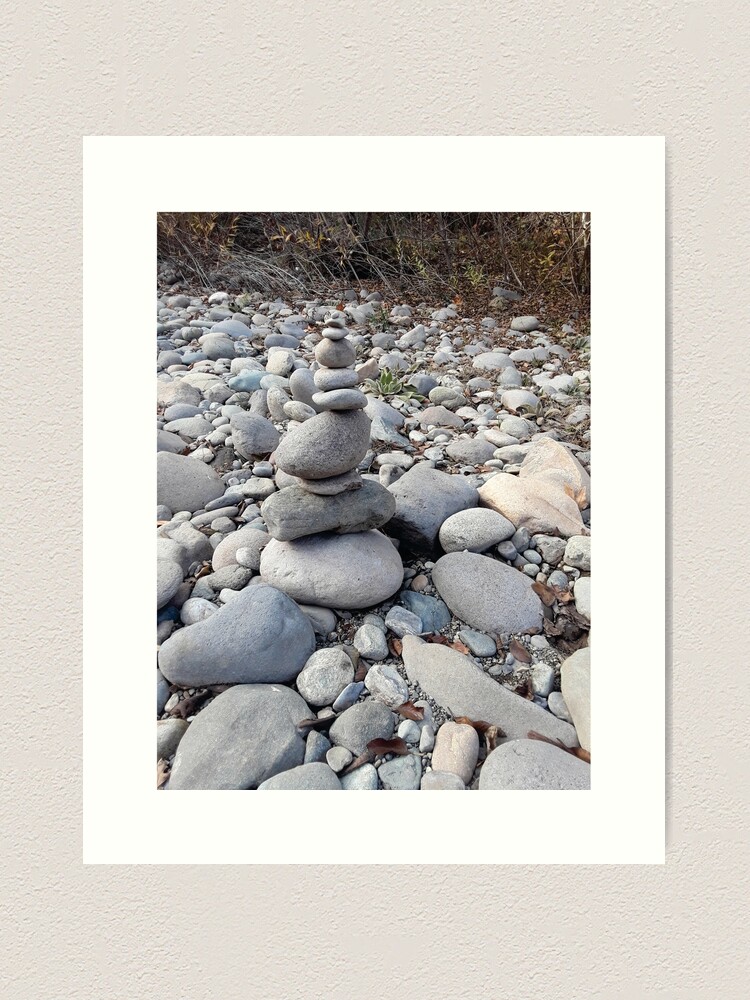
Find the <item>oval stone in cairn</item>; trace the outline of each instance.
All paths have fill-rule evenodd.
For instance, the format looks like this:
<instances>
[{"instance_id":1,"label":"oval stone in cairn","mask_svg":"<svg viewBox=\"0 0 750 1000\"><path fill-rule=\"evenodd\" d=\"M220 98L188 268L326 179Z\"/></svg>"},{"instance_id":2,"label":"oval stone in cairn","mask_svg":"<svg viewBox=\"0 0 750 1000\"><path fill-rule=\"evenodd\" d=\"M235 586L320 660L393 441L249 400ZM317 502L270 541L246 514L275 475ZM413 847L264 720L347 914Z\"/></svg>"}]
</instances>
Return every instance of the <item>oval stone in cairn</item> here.
<instances>
[{"instance_id":1,"label":"oval stone in cairn","mask_svg":"<svg viewBox=\"0 0 750 1000\"><path fill-rule=\"evenodd\" d=\"M315 359L321 366L332 369L348 368L354 365L356 358L356 353L353 343L345 339L336 341L325 338L315 347Z\"/></svg>"},{"instance_id":2,"label":"oval stone in cairn","mask_svg":"<svg viewBox=\"0 0 750 1000\"><path fill-rule=\"evenodd\" d=\"M318 414L287 433L275 453L276 463L279 468L290 475L310 480L318 480L340 475L356 468L365 456L369 444L370 420L361 409L347 412L326 412Z\"/></svg>"},{"instance_id":3,"label":"oval stone in cairn","mask_svg":"<svg viewBox=\"0 0 750 1000\"><path fill-rule=\"evenodd\" d=\"M341 313L337 313L329 317L322 332L323 337L333 341L343 340L347 335L345 315Z\"/></svg>"},{"instance_id":4,"label":"oval stone in cairn","mask_svg":"<svg viewBox=\"0 0 750 1000\"><path fill-rule=\"evenodd\" d=\"M348 368L340 369L334 369L320 368L314 373L313 378L316 389L321 392L338 389L351 388L357 385L359 381L358 373Z\"/></svg>"},{"instance_id":5,"label":"oval stone in cairn","mask_svg":"<svg viewBox=\"0 0 750 1000\"><path fill-rule=\"evenodd\" d=\"M278 495L263 503L262 512L275 544L260 573L296 600L311 598L320 605L352 608L372 606L391 596L401 584L403 573L401 558L391 541L374 528L387 522L395 508L389 491L373 480L364 485L357 469L370 444L370 420L363 410L368 398L355 387L359 378L353 370L357 352L347 337L345 318L340 312L327 320L314 354L320 367L313 375L317 391L311 401L320 412L286 434L276 451Z\"/></svg>"}]
</instances>

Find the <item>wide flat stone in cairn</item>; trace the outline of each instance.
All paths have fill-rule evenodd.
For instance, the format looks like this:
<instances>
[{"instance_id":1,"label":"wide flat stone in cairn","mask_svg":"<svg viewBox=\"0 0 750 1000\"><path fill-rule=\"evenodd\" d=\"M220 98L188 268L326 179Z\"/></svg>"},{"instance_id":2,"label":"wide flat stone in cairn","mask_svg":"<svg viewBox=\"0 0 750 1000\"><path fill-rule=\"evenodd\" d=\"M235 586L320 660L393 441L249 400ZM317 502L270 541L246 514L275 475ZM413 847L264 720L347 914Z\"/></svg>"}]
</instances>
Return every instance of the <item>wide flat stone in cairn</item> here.
<instances>
[{"instance_id":1,"label":"wide flat stone in cairn","mask_svg":"<svg viewBox=\"0 0 750 1000\"><path fill-rule=\"evenodd\" d=\"M322 334L323 337L334 341L344 339L348 333L346 326L346 314L336 311L327 318Z\"/></svg>"},{"instance_id":2,"label":"wide flat stone in cairn","mask_svg":"<svg viewBox=\"0 0 750 1000\"><path fill-rule=\"evenodd\" d=\"M270 534L278 540L285 541L325 531L335 531L339 533L357 533L380 527L392 517L396 507L395 499L389 491L378 482L368 481L358 491L346 491L333 496L319 495L308 492L300 486L293 486L277 492L263 502L262 514Z\"/></svg>"},{"instance_id":3,"label":"wide flat stone in cairn","mask_svg":"<svg viewBox=\"0 0 750 1000\"><path fill-rule=\"evenodd\" d=\"M332 327L327 327L323 332L323 337L332 341L336 341L344 339L347 335L345 327L340 328Z\"/></svg>"},{"instance_id":4,"label":"wide flat stone in cairn","mask_svg":"<svg viewBox=\"0 0 750 1000\"><path fill-rule=\"evenodd\" d=\"M355 387L358 377L352 368L357 356L353 345L348 340L344 316L330 316L314 353L320 367L313 376L318 389L311 401L320 412L287 434L275 452L279 492L263 504L263 515L275 544L261 567L262 575L297 600L313 599L317 605L356 608L372 606L391 596L401 583L403 572L400 556L390 541L374 529L389 521L395 509L395 500L384 487L374 481L364 484L356 469L370 445L370 420L364 411L368 398ZM336 535L345 535L347 542L339 541Z\"/></svg>"},{"instance_id":5,"label":"wide flat stone in cairn","mask_svg":"<svg viewBox=\"0 0 750 1000\"><path fill-rule=\"evenodd\" d=\"M363 392L353 388L342 388L321 392L316 392L312 397L314 406L320 411L346 411L366 408L367 398Z\"/></svg>"},{"instance_id":6,"label":"wide flat stone in cairn","mask_svg":"<svg viewBox=\"0 0 750 1000\"><path fill-rule=\"evenodd\" d=\"M319 495L328 496L334 496L340 493L359 490L364 485L361 476L353 470L343 474L319 480L309 480L295 476L294 484L299 485L308 492Z\"/></svg>"}]
</instances>

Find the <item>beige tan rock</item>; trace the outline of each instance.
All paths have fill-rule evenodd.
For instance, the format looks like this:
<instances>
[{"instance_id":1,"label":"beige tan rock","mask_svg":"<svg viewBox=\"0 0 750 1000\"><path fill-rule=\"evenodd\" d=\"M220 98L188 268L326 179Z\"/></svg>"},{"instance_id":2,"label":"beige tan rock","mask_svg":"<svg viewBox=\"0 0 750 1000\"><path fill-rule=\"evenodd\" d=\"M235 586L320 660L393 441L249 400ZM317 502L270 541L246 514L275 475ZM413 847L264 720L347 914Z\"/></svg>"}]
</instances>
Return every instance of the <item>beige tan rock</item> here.
<instances>
[{"instance_id":1,"label":"beige tan rock","mask_svg":"<svg viewBox=\"0 0 750 1000\"><path fill-rule=\"evenodd\" d=\"M435 771L455 774L466 784L470 783L478 758L479 744L478 735L473 726L447 721L439 729L436 736L431 765Z\"/></svg>"},{"instance_id":2,"label":"beige tan rock","mask_svg":"<svg viewBox=\"0 0 750 1000\"><path fill-rule=\"evenodd\" d=\"M578 506L573 499L547 478L537 477L520 478L510 474L500 473L486 482L479 490L480 504L498 512L510 520L516 528L525 527L532 533L559 535L566 538L584 533L585 529Z\"/></svg>"},{"instance_id":3,"label":"beige tan rock","mask_svg":"<svg viewBox=\"0 0 750 1000\"><path fill-rule=\"evenodd\" d=\"M198 371L194 371L182 377L181 381L186 384L198 389L203 392L213 385L222 384L222 379L218 376L210 373Z\"/></svg>"},{"instance_id":4,"label":"beige tan rock","mask_svg":"<svg viewBox=\"0 0 750 1000\"><path fill-rule=\"evenodd\" d=\"M561 686L563 697L573 720L580 745L586 750L591 751L590 715L590 647L576 651L564 661L561 667Z\"/></svg>"},{"instance_id":5,"label":"beige tan rock","mask_svg":"<svg viewBox=\"0 0 750 1000\"><path fill-rule=\"evenodd\" d=\"M378 358L370 358L369 360L356 368L356 374L358 375L360 384L369 378L377 379L379 374Z\"/></svg>"},{"instance_id":6,"label":"beige tan rock","mask_svg":"<svg viewBox=\"0 0 750 1000\"><path fill-rule=\"evenodd\" d=\"M568 489L573 497L577 498L578 506L582 509L590 504L590 475L567 447L549 437L537 438L532 444L522 463L519 475L522 479L531 477L544 479L557 487L565 493Z\"/></svg>"}]
</instances>

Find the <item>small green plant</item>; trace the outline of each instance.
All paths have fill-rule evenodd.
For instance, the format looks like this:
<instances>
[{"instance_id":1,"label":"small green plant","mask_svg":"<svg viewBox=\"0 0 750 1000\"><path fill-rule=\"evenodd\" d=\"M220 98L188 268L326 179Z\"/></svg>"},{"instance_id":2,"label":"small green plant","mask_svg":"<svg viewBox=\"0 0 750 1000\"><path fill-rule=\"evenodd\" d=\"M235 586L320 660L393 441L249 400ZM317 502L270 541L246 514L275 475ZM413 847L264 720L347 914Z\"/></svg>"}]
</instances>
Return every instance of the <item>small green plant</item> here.
<instances>
[{"instance_id":1,"label":"small green plant","mask_svg":"<svg viewBox=\"0 0 750 1000\"><path fill-rule=\"evenodd\" d=\"M381 305L372 315L369 320L370 325L376 328L380 332L388 332L390 325L389 313L385 306Z\"/></svg>"},{"instance_id":2,"label":"small green plant","mask_svg":"<svg viewBox=\"0 0 750 1000\"><path fill-rule=\"evenodd\" d=\"M385 367L377 379L367 379L364 384L370 392L380 397L395 397L405 400L414 399L423 400L424 396L417 392L414 388L403 381L394 373Z\"/></svg>"},{"instance_id":3,"label":"small green plant","mask_svg":"<svg viewBox=\"0 0 750 1000\"><path fill-rule=\"evenodd\" d=\"M573 386L565 390L567 395L576 398L584 398L587 394L587 387L580 382L575 382Z\"/></svg>"},{"instance_id":4,"label":"small green plant","mask_svg":"<svg viewBox=\"0 0 750 1000\"><path fill-rule=\"evenodd\" d=\"M478 266L471 262L465 265L465 276L471 287L475 291L479 288L487 285L487 278L483 266Z\"/></svg>"}]
</instances>

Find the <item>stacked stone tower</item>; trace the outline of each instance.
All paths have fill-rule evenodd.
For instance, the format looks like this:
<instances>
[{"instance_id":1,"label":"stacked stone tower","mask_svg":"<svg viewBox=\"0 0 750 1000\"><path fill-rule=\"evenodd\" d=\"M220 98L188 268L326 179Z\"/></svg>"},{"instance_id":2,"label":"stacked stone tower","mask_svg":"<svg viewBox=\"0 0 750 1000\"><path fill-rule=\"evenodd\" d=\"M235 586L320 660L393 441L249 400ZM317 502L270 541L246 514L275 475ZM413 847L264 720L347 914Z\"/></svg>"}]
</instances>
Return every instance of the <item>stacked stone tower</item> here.
<instances>
[{"instance_id":1,"label":"stacked stone tower","mask_svg":"<svg viewBox=\"0 0 750 1000\"><path fill-rule=\"evenodd\" d=\"M394 544L377 529L389 521L395 510L394 496L377 481L363 480L357 469L369 446L371 422L364 411L368 398L357 388L358 376L353 367L357 356L341 314L335 314L326 321L321 342L315 347L316 370L313 377L317 391L311 398L317 414L289 431L275 452L278 491L263 503L262 513L272 539L262 553L260 571L265 580L301 603L347 609L369 607L391 596L402 584L403 566Z\"/></svg>"}]
</instances>

